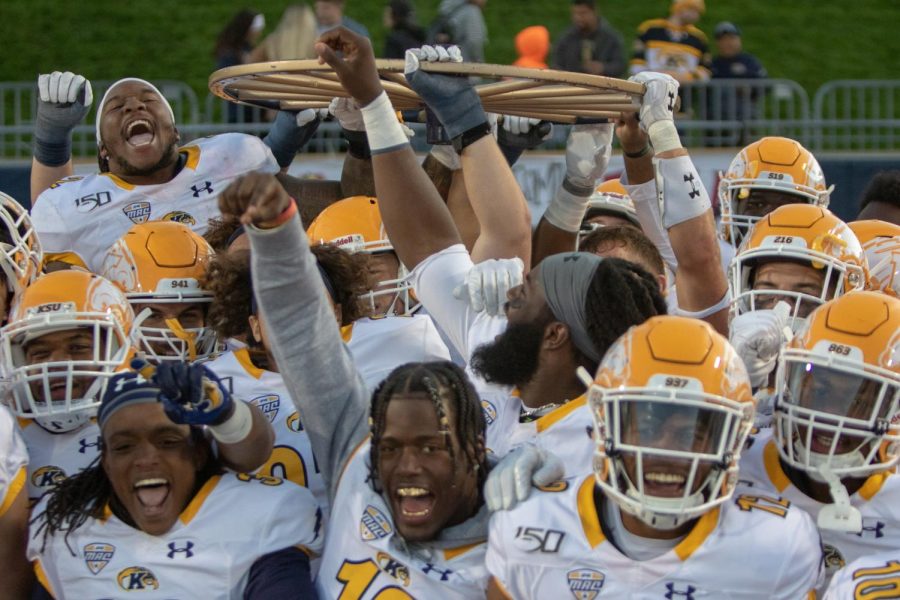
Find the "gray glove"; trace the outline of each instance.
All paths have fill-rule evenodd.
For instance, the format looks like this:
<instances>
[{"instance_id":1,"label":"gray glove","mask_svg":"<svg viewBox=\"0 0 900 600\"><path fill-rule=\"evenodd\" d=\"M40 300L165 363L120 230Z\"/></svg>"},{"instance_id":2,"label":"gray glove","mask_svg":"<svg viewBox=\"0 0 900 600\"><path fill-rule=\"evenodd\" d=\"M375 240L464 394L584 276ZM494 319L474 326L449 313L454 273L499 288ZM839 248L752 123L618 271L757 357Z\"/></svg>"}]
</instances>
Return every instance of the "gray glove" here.
<instances>
[{"instance_id":1,"label":"gray glove","mask_svg":"<svg viewBox=\"0 0 900 600\"><path fill-rule=\"evenodd\" d=\"M39 96L34 133L34 157L41 164L52 167L62 166L67 163L71 155L72 130L80 123L90 109L93 99L91 84L85 77L69 72L60 72L56 71L50 74L41 74L38 78L38 88Z\"/></svg>"},{"instance_id":2,"label":"gray glove","mask_svg":"<svg viewBox=\"0 0 900 600\"><path fill-rule=\"evenodd\" d=\"M426 45L420 48L407 50L405 61L405 76L412 89L417 92L441 123L451 140L471 129L488 122L479 97L467 78L458 76L423 72L419 67L421 62L463 62L458 46L436 47Z\"/></svg>"}]
</instances>

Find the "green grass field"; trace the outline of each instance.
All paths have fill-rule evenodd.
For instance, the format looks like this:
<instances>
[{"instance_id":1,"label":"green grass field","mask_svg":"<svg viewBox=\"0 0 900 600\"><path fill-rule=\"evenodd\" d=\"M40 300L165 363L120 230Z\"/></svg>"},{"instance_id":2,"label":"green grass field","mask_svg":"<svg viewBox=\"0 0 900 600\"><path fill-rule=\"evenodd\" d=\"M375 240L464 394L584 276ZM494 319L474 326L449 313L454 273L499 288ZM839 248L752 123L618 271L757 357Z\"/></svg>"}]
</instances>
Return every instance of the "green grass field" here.
<instances>
[{"instance_id":1,"label":"green grass field","mask_svg":"<svg viewBox=\"0 0 900 600\"><path fill-rule=\"evenodd\" d=\"M5 55L0 63L0 81L33 80L38 73L53 70L73 70L94 79L112 79L128 75L185 80L200 92L214 66L211 51L215 36L235 11L248 5L263 12L267 19L267 32L273 29L287 3L282 0L215 1L143 0L130 2L38 0L1 0L0 7ZM898 77L895 65L900 52L900 38L892 30L900 20L900 3L896 0L742 0L707 0L709 9L699 26L709 33L719 20L732 20L743 28L745 49L759 55L772 77L795 79L812 92L824 82L835 79L886 79ZM486 13L490 35L487 57L490 62L508 63L515 59L512 39L516 32L529 25L544 24L555 38L568 26L568 0L487 0ZM622 32L629 47L637 25L644 19L667 15L669 0L597 0L602 13ZM370 27L376 52L382 47L384 34L380 19L384 0L347 0L347 13ZM427 24L435 14L438 0L417 0L419 23Z\"/></svg>"}]
</instances>

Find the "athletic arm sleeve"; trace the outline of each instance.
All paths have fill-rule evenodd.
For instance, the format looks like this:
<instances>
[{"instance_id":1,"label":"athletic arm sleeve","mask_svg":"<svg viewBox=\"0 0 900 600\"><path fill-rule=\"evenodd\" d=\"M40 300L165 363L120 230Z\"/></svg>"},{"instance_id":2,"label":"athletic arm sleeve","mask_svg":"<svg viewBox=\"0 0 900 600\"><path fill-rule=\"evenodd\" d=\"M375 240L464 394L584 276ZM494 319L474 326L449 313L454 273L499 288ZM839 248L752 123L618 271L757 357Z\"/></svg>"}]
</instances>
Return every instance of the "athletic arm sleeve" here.
<instances>
[{"instance_id":1,"label":"athletic arm sleeve","mask_svg":"<svg viewBox=\"0 0 900 600\"><path fill-rule=\"evenodd\" d=\"M261 312L272 338L272 350L294 404L303 415L305 428L332 499L344 463L367 434L368 400L364 384L342 339L299 216L295 215L290 221L277 228L266 230L247 227L250 240L253 286Z\"/></svg>"}]
</instances>

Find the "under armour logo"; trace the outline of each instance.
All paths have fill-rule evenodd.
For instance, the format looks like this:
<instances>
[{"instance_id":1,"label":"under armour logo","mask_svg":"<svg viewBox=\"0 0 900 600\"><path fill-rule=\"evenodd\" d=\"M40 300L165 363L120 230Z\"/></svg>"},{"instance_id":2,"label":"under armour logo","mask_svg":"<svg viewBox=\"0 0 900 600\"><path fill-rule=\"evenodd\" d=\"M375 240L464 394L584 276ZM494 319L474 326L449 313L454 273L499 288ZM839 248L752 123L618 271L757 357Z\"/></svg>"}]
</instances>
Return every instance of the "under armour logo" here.
<instances>
[{"instance_id":1,"label":"under armour logo","mask_svg":"<svg viewBox=\"0 0 900 600\"><path fill-rule=\"evenodd\" d=\"M691 187L691 191L689 193L689 198L694 198L700 196L700 192L697 188L694 182L694 173L689 173L683 175L684 182L689 183Z\"/></svg>"},{"instance_id":2,"label":"under armour logo","mask_svg":"<svg viewBox=\"0 0 900 600\"><path fill-rule=\"evenodd\" d=\"M674 110L675 104L675 96L674 92L669 92L668 95L669 100L669 104L667 106L667 110L671 112L675 111Z\"/></svg>"},{"instance_id":3,"label":"under armour logo","mask_svg":"<svg viewBox=\"0 0 900 600\"><path fill-rule=\"evenodd\" d=\"M423 573L427 574L433 572L440 574L440 580L445 581L449 580L449 576L454 571L450 570L444 570L436 568L433 564L429 563L425 563L425 565L422 569Z\"/></svg>"},{"instance_id":4,"label":"under armour logo","mask_svg":"<svg viewBox=\"0 0 900 600\"><path fill-rule=\"evenodd\" d=\"M569 254L563 258L563 262L570 262L570 261L574 262L580 259L580 256L577 254Z\"/></svg>"},{"instance_id":5,"label":"under armour logo","mask_svg":"<svg viewBox=\"0 0 900 600\"><path fill-rule=\"evenodd\" d=\"M181 553L185 554L184 558L191 558L193 555L192 549L194 545L192 541L187 541L185 547L181 548L177 548L175 542L171 542L167 545L170 551L166 554L169 559L174 559L176 554Z\"/></svg>"},{"instance_id":6,"label":"under armour logo","mask_svg":"<svg viewBox=\"0 0 900 600\"><path fill-rule=\"evenodd\" d=\"M859 537L863 537L866 532L874 533L875 538L881 538L885 536L882 531L885 527L885 523L877 520L875 526L867 526L864 524L861 531L855 534Z\"/></svg>"},{"instance_id":7,"label":"under armour logo","mask_svg":"<svg viewBox=\"0 0 900 600\"><path fill-rule=\"evenodd\" d=\"M671 582L666 584L667 593L665 594L665 598L671 600L677 596L686 598L684 600L694 600L693 595L696 590L695 586L688 585L686 590L676 590L674 583Z\"/></svg>"},{"instance_id":8,"label":"under armour logo","mask_svg":"<svg viewBox=\"0 0 900 600\"><path fill-rule=\"evenodd\" d=\"M213 189L210 181L205 181L203 187L196 185L192 185L191 189L193 192L193 197L198 198L202 192L212 193Z\"/></svg>"},{"instance_id":9,"label":"under armour logo","mask_svg":"<svg viewBox=\"0 0 900 600\"><path fill-rule=\"evenodd\" d=\"M79 448L78 453L85 454L88 448L92 448L99 447L100 443L100 436L96 437L94 442L90 442L83 438L79 439Z\"/></svg>"}]
</instances>

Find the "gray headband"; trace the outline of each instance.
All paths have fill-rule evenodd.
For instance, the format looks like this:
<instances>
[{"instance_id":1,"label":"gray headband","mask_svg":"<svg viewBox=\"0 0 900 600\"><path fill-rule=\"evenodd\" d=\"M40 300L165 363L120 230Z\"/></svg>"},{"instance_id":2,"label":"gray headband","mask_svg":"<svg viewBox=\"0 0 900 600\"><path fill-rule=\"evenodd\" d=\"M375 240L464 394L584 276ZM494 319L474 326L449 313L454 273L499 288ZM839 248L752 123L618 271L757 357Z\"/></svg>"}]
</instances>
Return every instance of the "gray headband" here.
<instances>
[{"instance_id":1,"label":"gray headband","mask_svg":"<svg viewBox=\"0 0 900 600\"><path fill-rule=\"evenodd\" d=\"M591 253L577 252L552 255L541 262L538 271L540 282L544 289L548 305L555 318L566 325L569 329L572 340L577 349L593 361L599 363L602 357L587 331L585 312L585 304L591 282L603 258Z\"/></svg>"}]
</instances>

